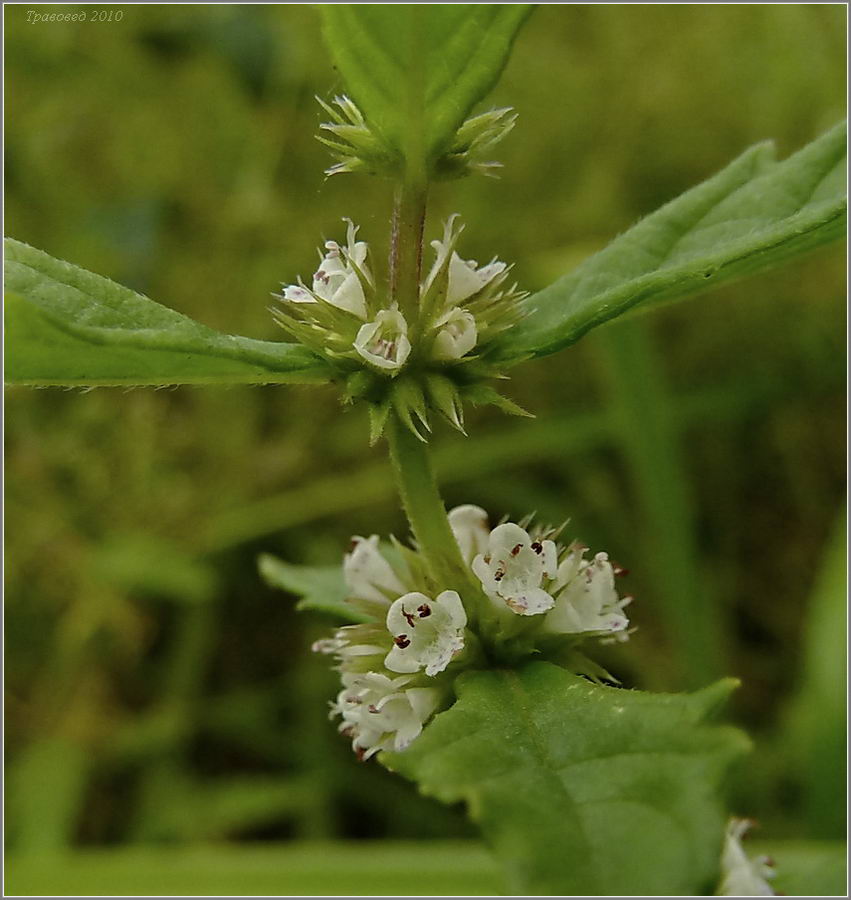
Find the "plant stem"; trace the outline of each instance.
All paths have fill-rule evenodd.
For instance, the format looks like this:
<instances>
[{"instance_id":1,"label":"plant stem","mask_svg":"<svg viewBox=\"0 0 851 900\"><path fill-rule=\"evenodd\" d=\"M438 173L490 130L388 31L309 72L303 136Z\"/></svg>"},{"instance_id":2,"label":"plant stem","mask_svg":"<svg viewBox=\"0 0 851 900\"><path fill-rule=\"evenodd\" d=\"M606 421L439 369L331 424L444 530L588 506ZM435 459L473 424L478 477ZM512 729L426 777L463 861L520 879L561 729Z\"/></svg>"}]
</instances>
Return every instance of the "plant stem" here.
<instances>
[{"instance_id":1,"label":"plant stem","mask_svg":"<svg viewBox=\"0 0 851 900\"><path fill-rule=\"evenodd\" d=\"M444 589L453 589L463 592L471 586L471 575L461 556L459 547L451 530L432 467L427 444L420 442L393 412L388 419L386 433L397 485L411 527L421 553Z\"/></svg>"},{"instance_id":2,"label":"plant stem","mask_svg":"<svg viewBox=\"0 0 851 900\"><path fill-rule=\"evenodd\" d=\"M397 187L394 198L390 259L390 286L391 300L396 301L411 329L416 327L422 257L423 235L425 221L427 190L424 179L417 178L407 180Z\"/></svg>"}]
</instances>

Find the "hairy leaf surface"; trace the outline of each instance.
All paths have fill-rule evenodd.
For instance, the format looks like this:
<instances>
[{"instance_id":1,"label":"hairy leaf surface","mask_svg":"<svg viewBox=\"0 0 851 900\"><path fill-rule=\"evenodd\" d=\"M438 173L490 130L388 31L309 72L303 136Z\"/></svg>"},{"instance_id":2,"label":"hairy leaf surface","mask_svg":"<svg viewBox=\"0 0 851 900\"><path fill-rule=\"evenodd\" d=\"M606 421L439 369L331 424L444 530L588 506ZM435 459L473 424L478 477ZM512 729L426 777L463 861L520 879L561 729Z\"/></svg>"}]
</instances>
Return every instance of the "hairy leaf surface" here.
<instances>
[{"instance_id":1,"label":"hairy leaf surface","mask_svg":"<svg viewBox=\"0 0 851 900\"><path fill-rule=\"evenodd\" d=\"M387 145L411 161L427 164L441 154L475 103L493 87L507 59L515 34L532 7L525 4L443 4L407 5L385 4L340 4L322 6L326 40L346 84L373 129L383 138Z\"/></svg>"},{"instance_id":2,"label":"hairy leaf surface","mask_svg":"<svg viewBox=\"0 0 851 900\"><path fill-rule=\"evenodd\" d=\"M846 227L846 189L845 178L846 130L844 122L783 162L775 161L771 144L761 144L748 150L718 174L657 210L567 275L525 300L528 316L504 344L503 355L508 361L552 353L574 342L592 328L633 309L688 296L734 278L773 268L789 259L842 236Z\"/></svg>"},{"instance_id":3,"label":"hairy leaf surface","mask_svg":"<svg viewBox=\"0 0 851 900\"><path fill-rule=\"evenodd\" d=\"M87 271L8 237L5 241L5 279L6 379L7 383L39 386L54 385L167 385L171 384L321 382L329 380L329 367L302 346L222 334L103 277Z\"/></svg>"},{"instance_id":4,"label":"hairy leaf surface","mask_svg":"<svg viewBox=\"0 0 851 900\"><path fill-rule=\"evenodd\" d=\"M711 894L717 879L725 816L717 791L730 762L749 747L746 737L734 729L704 722L737 684L733 680L722 681L695 694L660 695L594 685L550 663L536 662L515 671L497 670L470 673L459 678L457 703L436 718L406 752L381 755L387 766L418 782L422 791L448 803L464 801L507 870L509 893L596 895Z\"/></svg>"}]
</instances>

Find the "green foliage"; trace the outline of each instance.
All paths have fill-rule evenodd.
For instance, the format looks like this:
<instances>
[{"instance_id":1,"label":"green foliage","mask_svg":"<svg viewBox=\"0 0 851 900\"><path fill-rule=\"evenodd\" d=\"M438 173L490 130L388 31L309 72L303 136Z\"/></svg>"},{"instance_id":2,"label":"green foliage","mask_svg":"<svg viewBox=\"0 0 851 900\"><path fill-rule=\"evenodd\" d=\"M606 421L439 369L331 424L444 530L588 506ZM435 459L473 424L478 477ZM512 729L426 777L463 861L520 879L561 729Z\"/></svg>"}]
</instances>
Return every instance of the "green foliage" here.
<instances>
[{"instance_id":1,"label":"green foliage","mask_svg":"<svg viewBox=\"0 0 851 900\"><path fill-rule=\"evenodd\" d=\"M532 8L524 4L441 4L429 5L339 4L322 6L327 44L350 90L372 128L382 137L389 151L420 177L451 145L455 132L474 105L493 87L507 59L515 34Z\"/></svg>"},{"instance_id":2,"label":"green foliage","mask_svg":"<svg viewBox=\"0 0 851 900\"><path fill-rule=\"evenodd\" d=\"M67 841L79 848L57 860L9 858L8 890L25 894L363 893L496 893L496 868L478 847L447 857L443 845L308 844L303 837L351 838L453 834L461 819L374 765L357 765L326 717L332 677L306 648L318 636L316 616L300 616L256 579L256 553L267 549L306 564L336 559L352 532L401 533L402 522L386 464L364 445L365 423L358 412L342 414L333 391L211 390L59 392L11 389L7 396L7 703L9 769L52 728L54 706L61 705L87 760ZM358 179L323 180L312 96L340 89L322 47L318 17L309 6L154 6L101 29L28 25L25 6L7 10L6 90L16 113L6 129L6 210L10 233L158 298L225 333L278 338L262 298L311 259L318 235L335 236L343 211L370 222L388 220L388 191ZM639 218L769 135L785 155L837 120L845 106L845 7L814 5L667 6L544 6L525 26L493 103L518 107L524 134L503 146L504 180L468 179L433 190L433 221L461 210L466 217L465 256L514 260L520 287L546 286ZM698 549L696 572L711 599L728 608L722 638L731 669L744 680L733 713L761 743L754 775L776 745L778 785L752 778L733 798L735 812L759 818L766 847L781 865L776 887L790 894L844 893L842 846L791 852L778 835L803 835L807 793L787 789L801 766L776 740L775 723L792 687L789 661L801 658L812 573L844 487L844 267L839 250L644 319L670 383L669 397L649 398L674 423L694 504L686 538ZM640 629L608 662L625 683L673 691L682 683L663 589L667 557L648 546L643 499L667 488L666 453L658 445L644 466L629 464L636 431L613 417L603 329L562 356L513 370L510 394L540 419L516 424L486 410L471 410L468 441L435 430L436 463L450 503L478 502L498 514L537 511L551 522L569 515L588 543L612 549L631 570ZM156 728L173 702L171 651L191 638L173 626L178 607L103 586L95 577L98 546L117 529L148 531L194 552L206 552L222 588L209 642L197 660L200 691L180 709L179 726ZM230 779L262 770L283 781L300 778L310 799L302 808L213 833L214 849L140 847L161 825L127 828L140 814L139 782L150 775L166 745L175 775L155 797L206 813ZM54 830L66 802L53 803L54 775L42 770L6 814L12 855L26 811L30 830ZM75 648L79 665L59 664L66 644L99 615L98 637ZM700 598L680 596L684 617ZM257 827L276 846L257 848ZM173 828L171 840L188 840L194 832ZM845 803L837 790L832 809L842 818ZM552 160L567 174L556 186Z\"/></svg>"},{"instance_id":3,"label":"green foliage","mask_svg":"<svg viewBox=\"0 0 851 900\"><path fill-rule=\"evenodd\" d=\"M735 730L705 724L706 719L734 688L735 681L723 681L692 695L649 694L594 685L551 664L534 663L516 671L489 671L460 676L457 702L435 720L406 752L381 757L389 767L418 782L422 791L448 803L464 800L509 873L509 892L580 895L687 894L706 892L716 879L725 817L717 797L717 789L731 761L749 747L745 736Z\"/></svg>"},{"instance_id":4,"label":"green foliage","mask_svg":"<svg viewBox=\"0 0 851 900\"><path fill-rule=\"evenodd\" d=\"M847 515L843 508L817 575L817 580L809 601L809 612L805 636L805 652L798 692L790 711L789 734L798 761L797 774L805 784L806 816L809 832L812 837L839 837L845 835L846 821L844 811L836 802L837 795L845 796L847 779L847 707L840 686L847 683L846 635L848 590L847 569Z\"/></svg>"},{"instance_id":5,"label":"green foliage","mask_svg":"<svg viewBox=\"0 0 851 900\"><path fill-rule=\"evenodd\" d=\"M19 894L82 894L213 895L286 896L336 895L346 896L443 895L493 895L499 891L499 880L495 865L484 848L471 842L301 842L295 845L175 848L139 848L115 852L83 853L51 862L21 857L8 862L8 889Z\"/></svg>"},{"instance_id":6,"label":"green foliage","mask_svg":"<svg viewBox=\"0 0 851 900\"><path fill-rule=\"evenodd\" d=\"M844 122L786 160L776 163L771 145L761 144L748 150L718 174L662 207L570 273L525 301L530 314L512 334L504 354L509 360L549 354L577 341L588 330L633 309L685 297L728 280L774 267L795 256L843 236L846 222L845 155L846 130Z\"/></svg>"},{"instance_id":7,"label":"green foliage","mask_svg":"<svg viewBox=\"0 0 851 900\"><path fill-rule=\"evenodd\" d=\"M262 554L258 560L260 573L269 586L287 591L302 598L297 605L297 610L316 611L334 617L337 621L350 622L369 621L369 617L360 615L349 605L345 603L346 591L341 565L315 567L293 565L269 554Z\"/></svg>"},{"instance_id":8,"label":"green foliage","mask_svg":"<svg viewBox=\"0 0 851 900\"><path fill-rule=\"evenodd\" d=\"M5 241L5 261L7 382L30 385L159 385L182 384L318 382L329 380L325 365L304 347L221 334L107 279L84 270L8 237Z\"/></svg>"},{"instance_id":9,"label":"green foliage","mask_svg":"<svg viewBox=\"0 0 851 900\"><path fill-rule=\"evenodd\" d=\"M130 848L77 852L52 858L7 856L7 889L11 894L34 896L73 895L210 895L299 896L324 895L373 896L440 895L493 896L499 893L500 883L495 863L482 846L472 842L301 842L294 845L167 848ZM775 886L788 895L844 895L846 854L842 842L778 841L769 846L750 845L749 852L768 852L777 860L779 872Z\"/></svg>"},{"instance_id":10,"label":"green foliage","mask_svg":"<svg viewBox=\"0 0 851 900\"><path fill-rule=\"evenodd\" d=\"M777 861L777 878L771 885L779 895L794 896L847 896L847 849L844 841L778 841L769 843L749 845L747 849L749 854L765 853Z\"/></svg>"}]
</instances>

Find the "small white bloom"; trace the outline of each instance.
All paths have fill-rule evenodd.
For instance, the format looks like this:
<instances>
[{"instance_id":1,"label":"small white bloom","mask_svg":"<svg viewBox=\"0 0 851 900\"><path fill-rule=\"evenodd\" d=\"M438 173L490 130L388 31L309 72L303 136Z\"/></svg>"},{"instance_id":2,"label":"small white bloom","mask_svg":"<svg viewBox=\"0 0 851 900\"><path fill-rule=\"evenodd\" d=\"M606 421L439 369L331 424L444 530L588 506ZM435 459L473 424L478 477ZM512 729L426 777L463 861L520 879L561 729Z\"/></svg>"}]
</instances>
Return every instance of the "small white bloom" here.
<instances>
[{"instance_id":1,"label":"small white bloom","mask_svg":"<svg viewBox=\"0 0 851 900\"><path fill-rule=\"evenodd\" d=\"M440 695L436 688L406 688L411 679L404 677L392 679L380 673L369 672L361 674L344 673L342 677L344 685L331 709L331 717L342 715L339 731L352 738L352 746L361 759L366 759L381 750L403 751L421 732L424 724L438 706Z\"/></svg>"},{"instance_id":2,"label":"small white bloom","mask_svg":"<svg viewBox=\"0 0 851 900\"><path fill-rule=\"evenodd\" d=\"M337 242L330 241L325 244L327 251L313 277L313 292L328 303L340 309L347 310L363 320L367 317L366 301L362 285L358 276L345 260Z\"/></svg>"},{"instance_id":3,"label":"small white bloom","mask_svg":"<svg viewBox=\"0 0 851 900\"><path fill-rule=\"evenodd\" d=\"M386 309L379 312L374 320L362 326L358 332L354 342L354 346L359 355L373 365L385 370L398 370L403 366L411 351L411 345L407 335L407 323L398 309Z\"/></svg>"},{"instance_id":4,"label":"small white bloom","mask_svg":"<svg viewBox=\"0 0 851 900\"><path fill-rule=\"evenodd\" d=\"M451 308L437 323L438 328L433 347L433 357L438 360L451 360L460 359L475 347L478 336L475 318L469 311L457 308Z\"/></svg>"},{"instance_id":5,"label":"small white bloom","mask_svg":"<svg viewBox=\"0 0 851 900\"><path fill-rule=\"evenodd\" d=\"M488 537L490 533L488 515L482 508L474 505L466 504L452 509L448 514L449 524L461 551L462 558L468 566L476 556L487 552Z\"/></svg>"},{"instance_id":6,"label":"small white bloom","mask_svg":"<svg viewBox=\"0 0 851 900\"><path fill-rule=\"evenodd\" d=\"M506 263L496 260L480 268L476 260L463 261L457 253L453 253L449 263L448 276L447 304L453 306L460 304L480 291L507 269Z\"/></svg>"},{"instance_id":7,"label":"small white bloom","mask_svg":"<svg viewBox=\"0 0 851 900\"><path fill-rule=\"evenodd\" d=\"M349 594L353 598L376 604L385 609L390 605L391 599L406 593L406 588L380 551L378 534L367 539L360 536L353 537L350 551L345 555L343 565L344 578Z\"/></svg>"},{"instance_id":8,"label":"small white bloom","mask_svg":"<svg viewBox=\"0 0 851 900\"><path fill-rule=\"evenodd\" d=\"M497 279L507 271L508 265L495 259L490 263L480 268L475 260L465 261L452 249L463 226L456 226L457 214L449 217L445 224L443 239L432 241L431 245L436 254L436 259L422 286L423 296L430 291L439 277L446 277L446 288L445 307L451 308L459 305L479 292Z\"/></svg>"},{"instance_id":9,"label":"small white bloom","mask_svg":"<svg viewBox=\"0 0 851 900\"><path fill-rule=\"evenodd\" d=\"M312 290L301 284L284 286L281 295L283 300L297 304L316 303L320 299L337 308L349 312L363 320L367 319L367 304L362 282L355 267L359 270L368 283L372 285L372 276L367 265L368 243L356 240L357 227L349 220L347 238L347 245L344 249L336 241L327 241L318 269L313 275Z\"/></svg>"},{"instance_id":10,"label":"small white bloom","mask_svg":"<svg viewBox=\"0 0 851 900\"><path fill-rule=\"evenodd\" d=\"M366 624L359 624L340 627L331 638L320 639L314 642L311 647L312 651L328 655L334 655L345 667L357 658L373 656L380 656L386 653L386 647L382 642L382 636L377 630L376 625Z\"/></svg>"},{"instance_id":11,"label":"small white bloom","mask_svg":"<svg viewBox=\"0 0 851 900\"><path fill-rule=\"evenodd\" d=\"M606 634L624 633L630 622L622 611L630 598L620 599L616 591L614 569L606 553L597 553L591 562L584 559L585 548L578 546L570 551L560 564L553 591L556 595L555 607L548 613L545 622L546 631L573 634L591 632Z\"/></svg>"},{"instance_id":12,"label":"small white bloom","mask_svg":"<svg viewBox=\"0 0 851 900\"><path fill-rule=\"evenodd\" d=\"M399 598L393 603L388 611L386 623L388 631L393 635L394 645L385 658L385 666L391 671L399 673L413 673L425 669L426 675L433 676L444 670L453 658L464 646L464 629L467 619L460 597L456 591L444 591L433 600L420 592L413 592Z\"/></svg>"},{"instance_id":13,"label":"small white bloom","mask_svg":"<svg viewBox=\"0 0 851 900\"><path fill-rule=\"evenodd\" d=\"M526 616L544 613L553 607L554 599L541 585L543 580L555 578L557 573L557 554L554 542L550 540L532 540L528 533L515 523L503 523L489 534L486 552L475 557L471 566L490 598L503 601L515 613Z\"/></svg>"},{"instance_id":14,"label":"small white bloom","mask_svg":"<svg viewBox=\"0 0 851 900\"><path fill-rule=\"evenodd\" d=\"M724 896L770 896L775 894L766 880L774 877L773 863L768 857L760 856L752 859L747 856L741 844L742 839L751 826L750 821L734 818L728 823L721 862L722 875L721 883L715 895Z\"/></svg>"},{"instance_id":15,"label":"small white bloom","mask_svg":"<svg viewBox=\"0 0 851 900\"><path fill-rule=\"evenodd\" d=\"M284 287L282 294L283 298L287 301L295 303L316 303L317 301L311 292L301 285L290 285Z\"/></svg>"}]
</instances>

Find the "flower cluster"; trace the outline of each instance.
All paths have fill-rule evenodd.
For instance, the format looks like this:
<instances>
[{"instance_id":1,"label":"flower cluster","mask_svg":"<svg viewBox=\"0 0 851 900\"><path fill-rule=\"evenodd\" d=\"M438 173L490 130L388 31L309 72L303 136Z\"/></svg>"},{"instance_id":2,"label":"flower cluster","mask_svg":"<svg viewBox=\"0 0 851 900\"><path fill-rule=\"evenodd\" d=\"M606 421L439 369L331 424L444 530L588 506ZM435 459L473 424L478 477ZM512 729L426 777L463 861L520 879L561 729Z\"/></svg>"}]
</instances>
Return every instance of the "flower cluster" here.
<instances>
[{"instance_id":1,"label":"flower cluster","mask_svg":"<svg viewBox=\"0 0 851 900\"><path fill-rule=\"evenodd\" d=\"M490 530L487 514L478 506L464 505L449 512L449 524L471 579L450 589L438 582L415 549L394 541L382 547L377 536L355 537L342 565L349 606L368 622L339 628L332 637L315 643L314 650L335 656L344 683L331 712L362 759L383 749L402 751L418 736L427 720L450 701L453 678L460 669L482 664L489 653L498 657L508 643L519 641L525 652L575 644L589 637L627 639L628 621L623 611L629 599L619 599L614 580L619 571L602 552L587 560L587 548L575 543L561 548L553 530L526 531L529 525L504 522Z\"/></svg>"},{"instance_id":2,"label":"flower cluster","mask_svg":"<svg viewBox=\"0 0 851 900\"><path fill-rule=\"evenodd\" d=\"M331 103L315 98L331 120L320 124L321 134L317 139L329 148L338 162L325 171L327 175L358 172L391 176L398 175L404 167L404 159L401 153L372 129L361 111L351 98L344 95L334 97ZM434 176L443 179L461 177L473 172L490 174L502 164L488 159L490 152L513 128L517 117L512 108L502 108L488 111L465 120L455 133L449 146L433 160Z\"/></svg>"},{"instance_id":3,"label":"flower cluster","mask_svg":"<svg viewBox=\"0 0 851 900\"><path fill-rule=\"evenodd\" d=\"M721 861L722 879L716 895L723 896L773 896L774 892L768 882L775 874L772 858L766 856L748 857L741 842L753 824L750 820L733 818L728 824L726 832Z\"/></svg>"},{"instance_id":4,"label":"flower cluster","mask_svg":"<svg viewBox=\"0 0 851 900\"><path fill-rule=\"evenodd\" d=\"M273 295L279 303L272 311L275 320L296 339L330 360L346 376L348 399L364 398L372 405L374 438L379 434L392 407L420 438L429 429L428 408L438 410L456 427L463 430L462 400L465 395L475 403L494 402L511 412L522 412L479 381L491 374L485 357L494 339L520 320L519 300L525 295L506 284L511 268L495 258L482 267L474 260L463 260L455 250L462 228L453 215L445 225L443 239L432 243L437 258L420 285L419 305L407 315L379 289L372 271L368 243L357 239L358 228L349 220L346 245L328 240L309 286L300 280Z\"/></svg>"}]
</instances>

